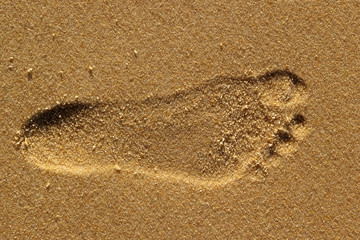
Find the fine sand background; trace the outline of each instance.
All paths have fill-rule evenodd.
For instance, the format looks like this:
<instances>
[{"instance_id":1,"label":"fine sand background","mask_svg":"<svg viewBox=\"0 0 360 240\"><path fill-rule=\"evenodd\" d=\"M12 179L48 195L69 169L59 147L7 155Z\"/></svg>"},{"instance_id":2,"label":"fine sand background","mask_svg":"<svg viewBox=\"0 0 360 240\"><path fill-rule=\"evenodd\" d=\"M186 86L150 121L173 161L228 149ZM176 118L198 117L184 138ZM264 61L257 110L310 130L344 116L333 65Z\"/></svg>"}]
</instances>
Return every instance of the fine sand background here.
<instances>
[{"instance_id":1,"label":"fine sand background","mask_svg":"<svg viewBox=\"0 0 360 240\"><path fill-rule=\"evenodd\" d=\"M1 105L0 126L1 133L0 168L0 239L285 239L358 239L360 235L360 60L360 5L354 1L345 3L329 3L293 1L258 3L241 3L237 1L159 2L142 1L124 2L113 1L61 2L52 0L40 3L25 1L2 1L0 8L0 101ZM84 175L48 171L31 164L15 146L15 138L26 120L41 109L76 99L127 100L141 101L151 96L168 96L180 90L198 86L218 76L258 76L275 69L287 69L305 80L307 97L297 108L306 118L307 136L296 144L296 152L284 157L277 166L267 167L262 178L242 177L230 183L212 188L169 178L159 178L129 171L116 171L106 174L95 173Z\"/></svg>"}]
</instances>

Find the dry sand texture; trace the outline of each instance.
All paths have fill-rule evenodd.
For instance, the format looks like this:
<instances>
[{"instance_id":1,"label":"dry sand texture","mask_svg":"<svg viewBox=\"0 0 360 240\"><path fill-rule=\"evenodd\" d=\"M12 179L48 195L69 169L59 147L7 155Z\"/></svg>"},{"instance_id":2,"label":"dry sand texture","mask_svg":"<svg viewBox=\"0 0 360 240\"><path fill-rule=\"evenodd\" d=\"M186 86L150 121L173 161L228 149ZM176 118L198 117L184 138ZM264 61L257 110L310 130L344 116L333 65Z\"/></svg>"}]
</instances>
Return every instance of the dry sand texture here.
<instances>
[{"instance_id":1,"label":"dry sand texture","mask_svg":"<svg viewBox=\"0 0 360 240\"><path fill-rule=\"evenodd\" d=\"M356 2L339 3L301 2L293 1L254 3L200 1L196 2L119 2L115 1L59 2L51 0L43 3L3 1L0 6L0 35L1 167L0 239L300 239L360 239L360 146L360 63L359 59L360 7Z\"/></svg>"}]
</instances>

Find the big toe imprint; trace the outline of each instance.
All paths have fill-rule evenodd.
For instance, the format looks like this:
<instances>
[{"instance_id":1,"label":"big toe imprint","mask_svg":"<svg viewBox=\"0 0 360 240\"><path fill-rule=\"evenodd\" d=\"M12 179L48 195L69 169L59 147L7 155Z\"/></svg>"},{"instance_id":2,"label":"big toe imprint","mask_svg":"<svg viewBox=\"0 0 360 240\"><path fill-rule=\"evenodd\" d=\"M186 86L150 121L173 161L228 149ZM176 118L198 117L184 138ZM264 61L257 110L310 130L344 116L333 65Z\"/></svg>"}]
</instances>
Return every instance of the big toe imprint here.
<instances>
[{"instance_id":1,"label":"big toe imprint","mask_svg":"<svg viewBox=\"0 0 360 240\"><path fill-rule=\"evenodd\" d=\"M256 77L243 78L221 77L211 80L200 86L177 92L173 95L160 97L150 97L142 101L112 102L75 102L60 104L36 114L25 122L16 143L26 160L44 169L61 173L83 174L118 171L130 172L201 184L223 184L250 173L265 175L266 167L277 162L296 149L297 140L302 138L306 123L306 118L295 110L304 103L305 89L304 82L293 73L281 69Z\"/></svg>"}]
</instances>

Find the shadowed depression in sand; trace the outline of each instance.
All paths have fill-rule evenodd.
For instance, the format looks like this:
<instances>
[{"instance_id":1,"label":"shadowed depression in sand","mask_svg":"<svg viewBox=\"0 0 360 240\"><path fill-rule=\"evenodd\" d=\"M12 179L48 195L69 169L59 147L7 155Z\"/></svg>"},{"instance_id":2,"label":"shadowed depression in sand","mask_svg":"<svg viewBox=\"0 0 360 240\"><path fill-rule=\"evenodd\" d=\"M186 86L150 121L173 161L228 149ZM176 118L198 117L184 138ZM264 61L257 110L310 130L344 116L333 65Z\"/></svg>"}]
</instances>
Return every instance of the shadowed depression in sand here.
<instances>
[{"instance_id":1,"label":"shadowed depression in sand","mask_svg":"<svg viewBox=\"0 0 360 240\"><path fill-rule=\"evenodd\" d=\"M86 102L78 101L61 103L37 113L25 122L20 133L16 138L16 145L27 161L43 169L61 173L84 174L127 171L157 177L170 178L196 184L224 184L245 175L251 175L257 178L266 176L267 172L266 168L277 164L287 155L296 151L296 142L306 135L306 117L296 111L298 106L304 104L306 93L304 81L293 73L285 70L276 70L257 77L238 78L234 77L218 77L198 86L180 91L168 96L150 97L141 101Z\"/></svg>"}]
</instances>

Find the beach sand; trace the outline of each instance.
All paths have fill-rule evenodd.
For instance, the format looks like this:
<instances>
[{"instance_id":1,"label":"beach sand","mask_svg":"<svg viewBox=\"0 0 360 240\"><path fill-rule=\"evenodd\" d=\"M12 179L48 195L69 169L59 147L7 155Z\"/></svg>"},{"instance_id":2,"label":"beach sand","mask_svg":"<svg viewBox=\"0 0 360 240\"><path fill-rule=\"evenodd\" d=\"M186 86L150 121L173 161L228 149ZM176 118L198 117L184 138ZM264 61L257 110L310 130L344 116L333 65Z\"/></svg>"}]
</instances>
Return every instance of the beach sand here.
<instances>
[{"instance_id":1,"label":"beach sand","mask_svg":"<svg viewBox=\"0 0 360 240\"><path fill-rule=\"evenodd\" d=\"M331 3L290 1L259 3L240 3L233 1L122 2L111 1L61 2L51 0L43 3L6 1L0 5L0 92L1 111L0 120L0 160L1 212L0 239L360 239L360 63L359 59L360 5L355 3Z\"/></svg>"}]
</instances>

